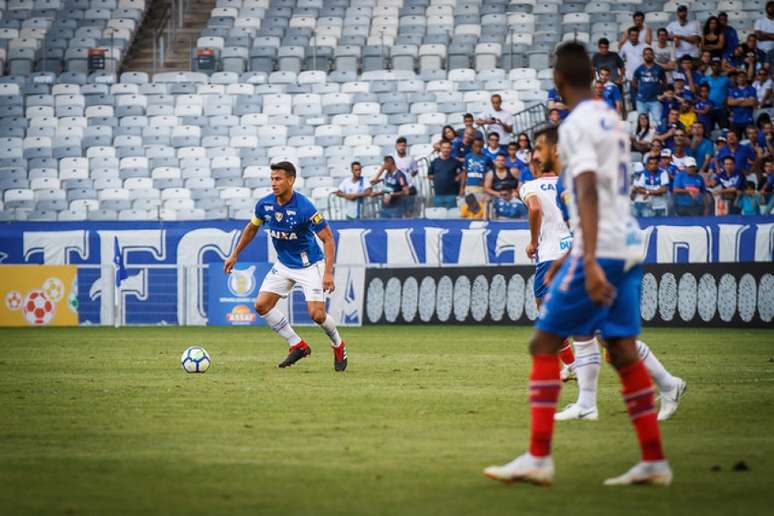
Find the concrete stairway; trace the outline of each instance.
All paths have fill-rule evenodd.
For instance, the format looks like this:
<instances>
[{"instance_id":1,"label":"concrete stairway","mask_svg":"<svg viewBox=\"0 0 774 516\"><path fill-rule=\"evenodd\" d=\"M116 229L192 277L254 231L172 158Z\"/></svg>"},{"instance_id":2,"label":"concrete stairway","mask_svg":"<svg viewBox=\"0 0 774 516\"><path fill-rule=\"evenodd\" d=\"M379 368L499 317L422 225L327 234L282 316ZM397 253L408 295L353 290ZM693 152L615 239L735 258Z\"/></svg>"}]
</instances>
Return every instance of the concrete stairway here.
<instances>
[{"instance_id":1,"label":"concrete stairway","mask_svg":"<svg viewBox=\"0 0 774 516\"><path fill-rule=\"evenodd\" d=\"M165 39L169 40L165 61L165 65L161 67L157 56L157 72L168 71L189 71L191 66L190 60L191 50L196 45L196 41L207 24L211 11L215 6L217 0L192 0L189 9L184 16L182 28L177 29L174 40L170 40L172 36L168 31ZM153 0L150 8L142 26L123 64L122 71L141 71L149 73L153 73L153 44L154 32L162 17L166 6L171 0ZM171 6L169 12L169 17L176 16Z\"/></svg>"}]
</instances>

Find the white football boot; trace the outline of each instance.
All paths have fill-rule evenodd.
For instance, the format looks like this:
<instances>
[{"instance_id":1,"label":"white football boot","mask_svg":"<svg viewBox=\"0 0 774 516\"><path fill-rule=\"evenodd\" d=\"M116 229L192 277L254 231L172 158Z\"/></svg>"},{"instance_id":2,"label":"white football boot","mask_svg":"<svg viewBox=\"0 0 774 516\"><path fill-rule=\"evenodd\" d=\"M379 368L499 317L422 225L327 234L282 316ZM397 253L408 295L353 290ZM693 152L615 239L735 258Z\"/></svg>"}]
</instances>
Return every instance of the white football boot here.
<instances>
[{"instance_id":1,"label":"white football boot","mask_svg":"<svg viewBox=\"0 0 774 516\"><path fill-rule=\"evenodd\" d=\"M687 383L683 380L679 378L675 378L677 381L677 385L672 390L660 393L660 408L657 417L657 421L664 421L670 418L678 409L681 398L686 394L687 388Z\"/></svg>"},{"instance_id":2,"label":"white football boot","mask_svg":"<svg viewBox=\"0 0 774 516\"><path fill-rule=\"evenodd\" d=\"M576 403L572 403L559 412L555 413L554 418L555 421L562 421L578 419L583 420L594 421L598 420L598 411L597 407L585 408Z\"/></svg>"},{"instance_id":3,"label":"white football boot","mask_svg":"<svg viewBox=\"0 0 774 516\"><path fill-rule=\"evenodd\" d=\"M531 483L537 485L552 485L554 474L554 465L551 457L535 457L528 452L523 454L507 464L500 466L489 466L483 472L488 478L506 483L521 482Z\"/></svg>"},{"instance_id":4,"label":"white football boot","mask_svg":"<svg viewBox=\"0 0 774 516\"><path fill-rule=\"evenodd\" d=\"M635 485L636 484L646 485L669 486L673 480L673 475L668 463L665 459L660 461L641 461L621 476L610 478L604 481L603 485L608 486Z\"/></svg>"},{"instance_id":5,"label":"white football boot","mask_svg":"<svg viewBox=\"0 0 774 516\"><path fill-rule=\"evenodd\" d=\"M575 370L574 363L569 365L563 365L560 374L560 381L565 382L577 380L577 376Z\"/></svg>"}]
</instances>

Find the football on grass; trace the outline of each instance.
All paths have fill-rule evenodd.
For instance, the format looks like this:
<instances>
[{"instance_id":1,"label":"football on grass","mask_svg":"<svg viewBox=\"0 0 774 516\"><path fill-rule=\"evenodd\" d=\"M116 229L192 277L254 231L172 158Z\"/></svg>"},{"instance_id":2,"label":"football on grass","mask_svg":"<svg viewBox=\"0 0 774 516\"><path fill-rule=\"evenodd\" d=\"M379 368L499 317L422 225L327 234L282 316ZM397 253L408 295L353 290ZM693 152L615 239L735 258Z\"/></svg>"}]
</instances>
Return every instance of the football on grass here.
<instances>
[{"instance_id":1,"label":"football on grass","mask_svg":"<svg viewBox=\"0 0 774 516\"><path fill-rule=\"evenodd\" d=\"M211 365L211 360L208 354L204 348L197 346L193 346L186 349L182 355L181 360L182 368L188 373L205 373Z\"/></svg>"}]
</instances>

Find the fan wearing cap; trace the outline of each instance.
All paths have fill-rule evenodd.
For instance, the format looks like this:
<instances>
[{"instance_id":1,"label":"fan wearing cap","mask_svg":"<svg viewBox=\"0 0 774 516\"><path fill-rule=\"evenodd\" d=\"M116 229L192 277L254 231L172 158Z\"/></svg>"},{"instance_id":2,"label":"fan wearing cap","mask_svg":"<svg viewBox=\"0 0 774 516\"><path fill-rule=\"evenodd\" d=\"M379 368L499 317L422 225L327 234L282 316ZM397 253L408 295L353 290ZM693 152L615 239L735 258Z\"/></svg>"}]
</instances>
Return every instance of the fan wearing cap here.
<instances>
[{"instance_id":1,"label":"fan wearing cap","mask_svg":"<svg viewBox=\"0 0 774 516\"><path fill-rule=\"evenodd\" d=\"M668 209L667 201L668 187L670 180L669 174L663 169L659 167L658 159L654 156L648 156L645 166L645 170L636 178L633 184L634 202L634 208L636 217L666 216ZM694 160L689 157L688 160Z\"/></svg>"},{"instance_id":2,"label":"fan wearing cap","mask_svg":"<svg viewBox=\"0 0 774 516\"><path fill-rule=\"evenodd\" d=\"M666 148L661 150L659 161L659 167L667 172L670 178L670 185L680 170L672 161L672 151Z\"/></svg>"},{"instance_id":3,"label":"fan wearing cap","mask_svg":"<svg viewBox=\"0 0 774 516\"><path fill-rule=\"evenodd\" d=\"M674 181L673 190L675 209L676 214L682 216L700 216L704 214L704 197L707 190L703 177L698 174L695 160L690 159L687 163L687 169L678 173Z\"/></svg>"}]
</instances>

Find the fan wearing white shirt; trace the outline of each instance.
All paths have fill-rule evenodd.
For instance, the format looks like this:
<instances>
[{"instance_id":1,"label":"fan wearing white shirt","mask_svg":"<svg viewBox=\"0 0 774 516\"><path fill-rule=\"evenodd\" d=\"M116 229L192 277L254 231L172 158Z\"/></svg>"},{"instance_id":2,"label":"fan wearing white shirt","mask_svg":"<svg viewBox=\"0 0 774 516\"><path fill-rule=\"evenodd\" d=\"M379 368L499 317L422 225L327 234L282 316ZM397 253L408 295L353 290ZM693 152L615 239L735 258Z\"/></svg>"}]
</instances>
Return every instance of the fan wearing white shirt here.
<instances>
[{"instance_id":1,"label":"fan wearing white shirt","mask_svg":"<svg viewBox=\"0 0 774 516\"><path fill-rule=\"evenodd\" d=\"M698 22L688 20L688 13L686 5L680 5L677 9L677 20L669 23L667 29L670 38L673 39L675 46L675 54L678 59L684 55L689 55L696 60L699 56L699 46L702 40Z\"/></svg>"},{"instance_id":2,"label":"fan wearing white shirt","mask_svg":"<svg viewBox=\"0 0 774 516\"><path fill-rule=\"evenodd\" d=\"M643 54L643 50L649 46L645 42L640 40L640 30L634 26L629 28L627 32L628 36L627 40L621 48L619 52L625 62L625 77L628 81L632 81L635 70L644 63Z\"/></svg>"},{"instance_id":3,"label":"fan wearing white shirt","mask_svg":"<svg viewBox=\"0 0 774 516\"><path fill-rule=\"evenodd\" d=\"M372 192L371 182L362 177L362 167L359 161L353 161L351 165L352 176L343 180L339 185L336 194L339 197L346 199L345 215L347 219L353 220L361 218L363 199L370 196Z\"/></svg>"},{"instance_id":4,"label":"fan wearing white shirt","mask_svg":"<svg viewBox=\"0 0 774 516\"><path fill-rule=\"evenodd\" d=\"M498 94L491 95L491 106L479 114L476 124L481 126L485 124L487 134L493 132L498 133L501 144L506 144L511 141L511 135L513 131L513 117L511 113L502 108L502 97Z\"/></svg>"},{"instance_id":5,"label":"fan wearing white shirt","mask_svg":"<svg viewBox=\"0 0 774 516\"><path fill-rule=\"evenodd\" d=\"M404 137L398 137L395 145L396 153L393 157L394 157L396 168L402 172L406 177L410 190L411 196L416 194L415 178L418 172L418 166L416 161L412 156L407 153L407 139Z\"/></svg>"},{"instance_id":6,"label":"fan wearing white shirt","mask_svg":"<svg viewBox=\"0 0 774 516\"><path fill-rule=\"evenodd\" d=\"M774 48L774 1L770 1L766 3L766 16L758 19L754 25L755 34L759 40L758 47L765 52L768 52Z\"/></svg>"}]
</instances>

